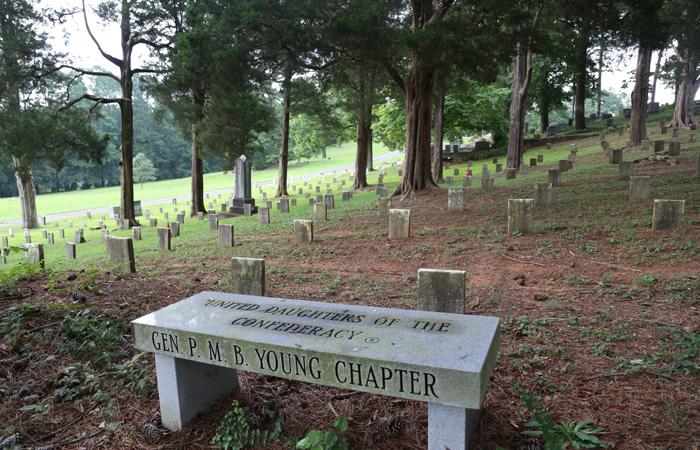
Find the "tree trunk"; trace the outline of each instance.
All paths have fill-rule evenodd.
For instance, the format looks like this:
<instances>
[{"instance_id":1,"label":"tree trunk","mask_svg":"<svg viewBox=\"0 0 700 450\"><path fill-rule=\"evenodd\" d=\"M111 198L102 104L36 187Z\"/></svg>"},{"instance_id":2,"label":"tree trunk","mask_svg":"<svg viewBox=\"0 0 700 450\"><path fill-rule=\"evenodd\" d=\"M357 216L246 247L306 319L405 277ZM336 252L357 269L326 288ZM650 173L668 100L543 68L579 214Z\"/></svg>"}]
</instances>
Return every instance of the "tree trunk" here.
<instances>
[{"instance_id":1,"label":"tree trunk","mask_svg":"<svg viewBox=\"0 0 700 450\"><path fill-rule=\"evenodd\" d=\"M355 167L355 174L353 184L353 189L361 189L368 186L366 174L367 160L368 155L367 150L367 142L369 138L367 134L367 127L363 125L361 121L364 117L358 119L357 128L356 126L357 134L356 154Z\"/></svg>"},{"instance_id":2,"label":"tree trunk","mask_svg":"<svg viewBox=\"0 0 700 450\"><path fill-rule=\"evenodd\" d=\"M445 88L444 77L438 74L435 81L435 90L434 123L434 136L433 159L433 179L439 183L443 181L443 168L442 159L443 137L444 115L444 110Z\"/></svg>"},{"instance_id":3,"label":"tree trunk","mask_svg":"<svg viewBox=\"0 0 700 450\"><path fill-rule=\"evenodd\" d=\"M202 113L204 105L204 94L196 89L192 89L192 95L193 111L191 129L191 201L190 213L192 218L199 213L206 213L204 202L203 173L203 167L202 160L199 156L198 125L202 117Z\"/></svg>"},{"instance_id":4,"label":"tree trunk","mask_svg":"<svg viewBox=\"0 0 700 450\"><path fill-rule=\"evenodd\" d=\"M133 117L133 107L132 96L133 86L131 77L123 78L122 89L123 100L119 103L121 111L121 140L120 181L121 198L120 203L120 219L129 221L129 227L138 225L134 215L133 164L133 152L134 140Z\"/></svg>"},{"instance_id":5,"label":"tree trunk","mask_svg":"<svg viewBox=\"0 0 700 450\"><path fill-rule=\"evenodd\" d=\"M543 66L543 73L540 78L539 95L538 101L540 122L540 132L544 135L546 135L547 128L549 127L549 114L550 110L549 91L549 86L550 66L547 64Z\"/></svg>"},{"instance_id":6,"label":"tree trunk","mask_svg":"<svg viewBox=\"0 0 700 450\"><path fill-rule=\"evenodd\" d=\"M674 115L670 126L677 128L688 126L694 122L694 99L700 85L700 80L698 77L695 61L691 52L686 50L684 57L679 58L683 64L681 74L680 82L676 93Z\"/></svg>"},{"instance_id":7,"label":"tree trunk","mask_svg":"<svg viewBox=\"0 0 700 450\"><path fill-rule=\"evenodd\" d=\"M122 98L119 104L121 115L121 137L120 188L121 192L120 205L120 219L127 220L129 227L138 226L134 212L134 201L133 154L134 142L133 83L131 65L132 46L131 45L130 2L122 0L121 11L121 35L122 57L120 79Z\"/></svg>"},{"instance_id":8,"label":"tree trunk","mask_svg":"<svg viewBox=\"0 0 700 450\"><path fill-rule=\"evenodd\" d=\"M639 145L647 136L646 130L647 104L652 53L652 49L640 45L638 52L638 57L635 75L635 86L632 93L632 99L630 127L630 143L634 145Z\"/></svg>"},{"instance_id":9,"label":"tree trunk","mask_svg":"<svg viewBox=\"0 0 700 450\"><path fill-rule=\"evenodd\" d=\"M599 50L598 67L597 95L597 114L596 116L599 120L602 116L601 113L602 113L601 109L602 103L602 75L603 71L604 51L604 47L602 43Z\"/></svg>"},{"instance_id":10,"label":"tree trunk","mask_svg":"<svg viewBox=\"0 0 700 450\"><path fill-rule=\"evenodd\" d=\"M287 185L288 151L289 151L289 132L291 84L292 72L288 67L285 74L282 86L283 92L283 113L281 134L282 134L281 144L279 156L279 164L278 183L276 197L288 196Z\"/></svg>"},{"instance_id":11,"label":"tree trunk","mask_svg":"<svg viewBox=\"0 0 700 450\"><path fill-rule=\"evenodd\" d=\"M369 160L372 156L372 140L373 136L372 131L372 117L373 105L371 100L371 96L368 92L367 105L365 117L365 122L366 131L365 129L366 141L367 167L369 165Z\"/></svg>"},{"instance_id":12,"label":"tree trunk","mask_svg":"<svg viewBox=\"0 0 700 450\"><path fill-rule=\"evenodd\" d=\"M368 153L368 143L369 137L367 132L369 127L367 125L367 96L365 68L358 65L357 72L357 91L358 95L357 102L356 146L355 173L353 184L353 189L361 189L368 186L367 182L366 173Z\"/></svg>"},{"instance_id":13,"label":"tree trunk","mask_svg":"<svg viewBox=\"0 0 700 450\"><path fill-rule=\"evenodd\" d=\"M34 181L31 169L27 167L24 163L15 158L13 158L17 188L20 202L22 218L22 227L28 229L39 228L38 215L36 205L36 193Z\"/></svg>"},{"instance_id":14,"label":"tree trunk","mask_svg":"<svg viewBox=\"0 0 700 450\"><path fill-rule=\"evenodd\" d=\"M546 135L547 129L549 126L549 102L546 96L542 96L540 100L539 110L540 114L540 130L543 135Z\"/></svg>"},{"instance_id":15,"label":"tree trunk","mask_svg":"<svg viewBox=\"0 0 700 450\"><path fill-rule=\"evenodd\" d=\"M369 132L369 133L367 145L367 170L370 171L374 171L373 162L373 131L371 126L370 125ZM370 124L371 122L371 117L370 119Z\"/></svg>"},{"instance_id":16,"label":"tree trunk","mask_svg":"<svg viewBox=\"0 0 700 450\"><path fill-rule=\"evenodd\" d=\"M574 120L576 129L581 130L585 129L585 105L586 93L587 71L587 62L588 42L586 37L579 44L577 51L577 65L575 97L575 113Z\"/></svg>"},{"instance_id":17,"label":"tree trunk","mask_svg":"<svg viewBox=\"0 0 700 450\"><path fill-rule=\"evenodd\" d=\"M191 168L192 172L191 187L191 209L190 213L191 217L196 216L199 212L206 213L204 202L203 175L203 166L201 158L199 156L198 139L197 126L195 122L191 126Z\"/></svg>"},{"instance_id":18,"label":"tree trunk","mask_svg":"<svg viewBox=\"0 0 700 450\"><path fill-rule=\"evenodd\" d=\"M434 68L429 63L434 56L426 50L415 50L412 55L410 65L410 73L408 79L404 80L393 71L389 73L400 86L405 96L406 134L405 156L403 166L404 174L393 195L409 196L415 192L437 186L432 178L431 161L432 101L433 79ZM434 14L433 0L413 0L411 4L412 14L412 32L417 33L421 32L443 16L449 2L443 3L439 16Z\"/></svg>"},{"instance_id":19,"label":"tree trunk","mask_svg":"<svg viewBox=\"0 0 700 450\"><path fill-rule=\"evenodd\" d=\"M511 102L509 112L510 124L507 151L507 168L519 168L522 162L522 158L524 151L525 119L527 100L527 95L532 73L532 52L524 45L518 42L517 47L512 85L512 89Z\"/></svg>"},{"instance_id":20,"label":"tree trunk","mask_svg":"<svg viewBox=\"0 0 700 450\"><path fill-rule=\"evenodd\" d=\"M664 50L659 50L656 63L655 70L653 77L653 81L651 91L650 103L654 103L655 101L657 82L658 78L661 68L661 63Z\"/></svg>"},{"instance_id":21,"label":"tree trunk","mask_svg":"<svg viewBox=\"0 0 700 450\"><path fill-rule=\"evenodd\" d=\"M31 229L39 227L36 203L36 191L31 168L32 162L18 154L11 157L14 164L16 181L21 210L23 228ZM5 69L4 79L6 92L6 104L9 120L19 124L21 112L20 82L22 77L17 56L11 44L3 49L2 56ZM17 30L11 17L2 16L0 27L0 34L3 41L12 42L16 39Z\"/></svg>"},{"instance_id":22,"label":"tree trunk","mask_svg":"<svg viewBox=\"0 0 700 450\"><path fill-rule=\"evenodd\" d=\"M436 186L433 180L431 170L431 153L430 149L432 125L432 99L433 77L432 71L425 67L418 55L413 55L410 79L405 84L406 141L404 162L403 166L404 174L393 195L407 196L419 191Z\"/></svg>"}]
</instances>

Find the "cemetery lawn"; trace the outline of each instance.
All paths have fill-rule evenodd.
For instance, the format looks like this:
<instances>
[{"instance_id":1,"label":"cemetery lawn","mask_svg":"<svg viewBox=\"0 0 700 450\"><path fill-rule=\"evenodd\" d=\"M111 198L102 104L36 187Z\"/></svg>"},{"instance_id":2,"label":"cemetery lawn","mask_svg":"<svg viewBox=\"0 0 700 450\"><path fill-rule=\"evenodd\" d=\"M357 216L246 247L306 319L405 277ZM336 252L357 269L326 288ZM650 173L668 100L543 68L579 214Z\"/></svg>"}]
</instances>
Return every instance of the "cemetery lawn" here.
<instances>
[{"instance_id":1,"label":"cemetery lawn","mask_svg":"<svg viewBox=\"0 0 700 450\"><path fill-rule=\"evenodd\" d=\"M501 351L489 386L474 448L497 449L537 448L537 439L523 435L534 412L525 406L523 391L535 396L556 423L589 421L602 430L596 437L621 449L693 449L700 444L700 183L692 163L700 146L688 142L686 130L681 132L682 154L676 161L642 159L651 153L635 149L625 152L625 160L637 160L635 175L652 175L652 201L628 202L628 186L603 154L596 136L529 150L524 159L543 153L546 161L534 171L510 181L498 174L495 191L486 193L475 187L466 190L464 212L447 212L446 185L410 199L393 199L393 206L412 209L412 238L388 241L386 219L376 214L376 194L358 191L350 202L342 202L338 193L328 222L315 224L315 243L298 245L292 237L293 218L312 218L312 209L301 195L290 214L271 213L272 225L259 226L257 217L224 219L235 226L235 248L220 248L206 221L187 218L172 252L162 253L156 249L155 230L144 224L142 241L135 242L137 274L121 275L108 261L97 231L88 231L86 244L78 246L78 260L69 262L63 256L63 239L46 248L46 271L42 273L18 264L19 255L11 254L0 279L0 398L0 420L3 436L19 433L22 445L61 448L207 448L233 398L244 404L253 427L271 428L271 415L284 414L284 436L298 439L314 428L328 430L338 417L350 418L346 437L355 449L419 449L427 446L427 404L241 373L241 391L217 403L210 413L195 420L180 433L164 433L157 428L158 403L152 355L135 353L129 321L205 290L229 290L231 256L265 257L268 296L412 309L416 308L417 270L423 268L466 270L468 277L467 313L501 317ZM547 170L567 155L570 142L576 142L579 149L574 169L562 174L562 187L555 187L553 207L535 212L535 234L528 236L506 235L506 203L508 198L532 198L534 183L547 180ZM680 230L651 232L653 198L685 199L685 222ZM460 186L465 164L445 168L446 177L459 168L452 187ZM391 188L399 181L396 168L388 168L385 183ZM607 136L613 148L622 146L624 138ZM114 230L114 221L109 220L111 234L126 236L128 232ZM291 448L289 444L275 443L273 449ZM482 162L473 165L479 174Z\"/></svg>"},{"instance_id":2,"label":"cemetery lawn","mask_svg":"<svg viewBox=\"0 0 700 450\"><path fill-rule=\"evenodd\" d=\"M45 215L119 205L119 186L103 188L37 195L38 215ZM354 142L348 142L339 147L328 147L327 154L329 159L313 158L307 162L290 161L288 175L292 177L313 174L319 172L332 170L339 167L353 166L356 150ZM190 193L190 177L175 179L136 184L134 188L135 199L144 201L169 198ZM230 190L233 186L233 173L217 172L204 175L204 188L206 192L225 189ZM0 221L20 218L20 207L18 197L0 199ZM252 183L274 181L277 177L277 165L273 165L263 170L253 172ZM388 152L385 146L376 142L373 149L375 158L383 155ZM272 188L268 188L268 193L272 193Z\"/></svg>"}]
</instances>

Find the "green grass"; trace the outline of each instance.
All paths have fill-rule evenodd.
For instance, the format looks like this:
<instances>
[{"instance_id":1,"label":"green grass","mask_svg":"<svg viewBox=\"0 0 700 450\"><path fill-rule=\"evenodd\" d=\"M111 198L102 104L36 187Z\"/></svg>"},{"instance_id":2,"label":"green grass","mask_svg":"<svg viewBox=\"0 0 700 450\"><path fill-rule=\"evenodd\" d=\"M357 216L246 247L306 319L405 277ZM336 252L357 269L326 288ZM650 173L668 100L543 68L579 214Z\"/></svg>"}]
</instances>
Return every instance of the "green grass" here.
<instances>
[{"instance_id":1,"label":"green grass","mask_svg":"<svg viewBox=\"0 0 700 450\"><path fill-rule=\"evenodd\" d=\"M59 213L119 205L120 193L119 186L77 191L37 195L37 208L39 216ZM329 159L314 158L308 162L291 162L289 166L288 175L292 177L300 176L333 169L337 167L353 166L355 158L355 143L350 142L338 147L329 148L327 152ZM184 178L152 182L134 186L136 199L144 201L172 197L190 193L190 177ZM233 189L233 173L216 172L205 175L204 180L205 191L225 189ZM0 199L0 220L11 220L20 218L20 207L18 197ZM253 172L252 182L256 183L274 180L277 176L277 166L272 166L264 170ZM374 144L374 156L380 156L388 152L386 147L380 144Z\"/></svg>"},{"instance_id":2,"label":"green grass","mask_svg":"<svg viewBox=\"0 0 700 450\"><path fill-rule=\"evenodd\" d=\"M285 229L291 234L293 219L311 219L313 215L313 208L304 196L292 195L298 201L289 214L282 214L273 207L270 225L259 225L259 216L226 218L219 222L235 224L235 248L224 248L217 246L217 233L209 231L207 218L201 221L194 218L186 217L185 222L180 228L180 236L172 240L173 251L165 253L158 250L157 245L156 228L149 226L147 220L141 219L142 240L134 241L137 269L140 261L164 258L186 260L197 254L233 255L246 256L262 256L276 249L262 247L248 248L246 236L280 232ZM73 228L68 228L69 220L60 220L59 225L65 229L65 239L59 238L57 224L53 222L47 224L46 230L55 234L55 245L48 245L42 236L43 230L31 230L32 242L44 243L46 266L47 270L58 272L66 270L77 270L96 271L114 268L108 258L98 225L101 217L94 217L90 220L83 218L73 219ZM350 202L341 202L341 196L336 193L336 208L328 211L332 221L372 209L377 195L373 192L356 192ZM75 230L84 227L86 242L77 246L77 260L66 260L64 242L74 242ZM131 236L132 231L118 231L115 221L106 216L105 223L111 236ZM11 268L22 262L24 253L10 253L7 259L8 265L0 267ZM152 212L151 217L158 219L158 226L163 227L167 222L157 206L148 208ZM10 239L10 246L18 246L25 241L23 231L15 229L15 237ZM169 222L175 221L175 205L163 205L164 213L169 213ZM320 231L327 226L323 224L316 224ZM316 251L312 246L304 251ZM376 182L377 173L371 175Z\"/></svg>"},{"instance_id":3,"label":"green grass","mask_svg":"<svg viewBox=\"0 0 700 450\"><path fill-rule=\"evenodd\" d=\"M599 229L616 233L618 241L624 241L626 233L650 225L651 203L630 207L627 202L627 182L612 178L603 187L593 180L604 174L612 175L617 172L617 166L609 164L603 156L597 137L577 141L578 151L575 169L562 175L564 186L557 188L556 199L551 211L562 214L557 223L539 223L537 229L542 232L553 227L565 229L564 233L581 245L581 251L597 251L579 236L594 231L589 223L582 223L580 214L591 214L590 205L606 205L592 212ZM69 228L69 220L52 221L47 224L47 231L54 232L56 245L45 245L47 266L53 270L100 267L109 267L98 226L101 215L93 215L91 221L83 217L73 217L73 227ZM533 183L547 180L547 167L558 167L558 160L568 157L571 142L554 144L551 149L535 148L526 151L525 162L541 153L545 160L536 172L518 176L516 180L507 180L500 174L496 178L496 185L508 188L498 189L489 195L500 199L531 196ZM316 195L311 186L304 187L300 181L290 193L298 202L288 215L272 210L272 225L259 226L257 215L251 218L241 217L224 220L236 224L236 234L238 242L245 241L245 235L261 233L274 233L284 228L290 231L293 218L312 218L312 209L304 195L298 195L298 188ZM216 245L216 234L208 231L206 222L188 218L179 237L174 240L175 251L167 258L186 258L188 254L212 250ZM654 195L670 198L686 198L686 211L691 214L698 209L693 199L695 178L672 173L655 177L653 184ZM314 179L312 184L321 183L324 194L326 182L330 184L336 194L337 207L331 215L337 218L351 215L369 208L376 198L375 192L356 192L351 202L340 202L340 180L345 180L347 188L351 184L347 174L334 183L332 174ZM156 249L156 230L148 226L148 220L141 219L143 240L134 242L138 259L165 257ZM351 147L349 143L337 153L346 152L344 160L332 153L332 161L315 161L303 167L312 167L309 172L328 170L339 164L346 165L352 158ZM78 261L66 261L63 242L72 242L77 227L85 227L88 243L78 246ZM175 220L175 209L188 210L186 205L168 204L145 206L162 227L166 222L160 208L170 214L170 221ZM454 176L452 184L442 184L442 188L461 187L467 163L445 166L445 176L451 176L454 168L459 168L459 176ZM478 189L483 164L487 164L491 173L495 173L495 164L490 160L471 162L475 178L471 189ZM398 169L387 165L385 183L391 190L399 181ZM112 235L129 236L129 231L117 231L115 221L106 216L105 221ZM14 226L15 237L9 240L11 245L17 246L24 242L23 231ZM697 144L684 144L682 152L686 157L698 150ZM31 230L32 241L45 243L41 229ZM206 202L212 202L216 210L220 209L220 203L227 200L223 194L220 201L217 196L211 196ZM625 152L626 160L642 157L642 151ZM11 254L8 259L11 266L21 261L21 254ZM377 184L378 171L368 173L369 184ZM586 181L591 188L582 190L580 185L568 184L576 180ZM608 137L615 146L625 138L616 135ZM66 239L59 239L58 227L65 227ZM302 167L295 167L290 174L304 174ZM262 203L262 195L254 189L258 205ZM274 195L271 186L264 190L270 199ZM688 252L682 248L688 243L679 241L679 252ZM187 184L182 180L173 180L167 183ZM0 234L7 235L7 227L0 228ZM265 176L263 172L256 174L255 181ZM217 247L217 252L232 251ZM224 177L218 173L209 177ZM626 219L619 223L620 216Z\"/></svg>"}]
</instances>

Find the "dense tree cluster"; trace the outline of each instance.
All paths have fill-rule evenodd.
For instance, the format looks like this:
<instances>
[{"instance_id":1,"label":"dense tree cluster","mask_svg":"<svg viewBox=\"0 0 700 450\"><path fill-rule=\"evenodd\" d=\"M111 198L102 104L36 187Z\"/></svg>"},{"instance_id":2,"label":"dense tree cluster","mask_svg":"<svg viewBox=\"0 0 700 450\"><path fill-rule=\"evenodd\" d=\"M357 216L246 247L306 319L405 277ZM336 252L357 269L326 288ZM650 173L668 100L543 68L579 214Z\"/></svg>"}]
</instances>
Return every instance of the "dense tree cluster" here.
<instances>
[{"instance_id":1,"label":"dense tree cluster","mask_svg":"<svg viewBox=\"0 0 700 450\"><path fill-rule=\"evenodd\" d=\"M257 167L278 164L277 195L286 195L288 162L325 154L327 147L350 139L357 142L355 189L366 188L374 140L404 151L404 175L394 194L407 195L434 186L442 177L442 141L489 134L495 146L505 149L509 168L521 165L529 119L537 115L538 129L544 133L553 117L570 119L577 130L586 128L586 117L621 107L620 97L601 91L601 77L610 55L620 50L634 50L638 55L631 101L630 142L637 145L645 137L647 106L659 78L677 89L673 127L687 126L695 121L692 104L700 84L700 4L695 0L342 0L333 2L315 0L84 0L81 11L39 11L31 0L0 0L0 80L2 124L0 156L12 162L12 173L0 170L0 182L16 177L17 190L1 187L0 195L21 194L26 226L35 226L31 216L36 181L47 191L120 184L123 216L133 224L133 156L138 153L153 163L153 176L161 179L192 174L192 215L204 211L203 174L208 167L230 169L236 157L245 152ZM83 68L70 64L70 55L55 55L35 31L70 14L79 15L106 67ZM121 54L109 54L92 32L95 20L119 24ZM26 136L27 121L50 121L59 118L62 127L47 126L46 136ZM72 134L63 145L52 148L50 132ZM133 61L135 48L148 48L150 56L146 61ZM653 52L659 55L652 71ZM662 51L668 56L661 66Z\"/></svg>"}]
</instances>

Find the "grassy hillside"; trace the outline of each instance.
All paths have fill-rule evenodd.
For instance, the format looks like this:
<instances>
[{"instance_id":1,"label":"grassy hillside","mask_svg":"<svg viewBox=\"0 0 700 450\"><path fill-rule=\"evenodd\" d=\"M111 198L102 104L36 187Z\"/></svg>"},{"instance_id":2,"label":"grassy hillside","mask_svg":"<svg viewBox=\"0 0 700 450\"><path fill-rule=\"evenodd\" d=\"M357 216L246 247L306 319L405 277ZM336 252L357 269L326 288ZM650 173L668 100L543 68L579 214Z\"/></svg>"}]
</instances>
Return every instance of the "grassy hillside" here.
<instances>
[{"instance_id":1,"label":"grassy hillside","mask_svg":"<svg viewBox=\"0 0 700 450\"><path fill-rule=\"evenodd\" d=\"M37 195L37 208L40 216L71 211L119 205L119 187L105 188ZM288 173L290 177L310 174L333 169L337 167L353 166L355 157L355 143L349 142L337 148L333 147L328 149L328 159L315 158L308 162L290 162ZM143 201L177 196L190 193L190 178L183 178L145 183L143 186L135 184L135 198ZM216 172L204 175L204 191L210 191L224 189L233 189L233 173ZM18 219L20 215L20 207L18 198L0 198L0 220ZM277 166L272 166L264 170L253 172L253 183L271 181L277 178ZM387 149L381 144L377 143L374 147L374 157L380 156L386 153Z\"/></svg>"}]
</instances>

